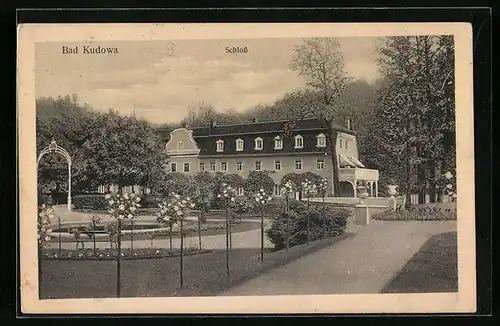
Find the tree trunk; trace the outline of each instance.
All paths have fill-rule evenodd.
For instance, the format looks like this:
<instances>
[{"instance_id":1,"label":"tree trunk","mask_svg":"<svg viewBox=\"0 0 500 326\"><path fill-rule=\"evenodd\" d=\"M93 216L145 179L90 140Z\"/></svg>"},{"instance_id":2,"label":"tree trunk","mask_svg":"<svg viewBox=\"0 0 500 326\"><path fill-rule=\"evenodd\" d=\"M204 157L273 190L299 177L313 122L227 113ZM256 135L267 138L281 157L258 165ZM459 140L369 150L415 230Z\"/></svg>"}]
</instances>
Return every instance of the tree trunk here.
<instances>
[{"instance_id":1,"label":"tree trunk","mask_svg":"<svg viewBox=\"0 0 500 326\"><path fill-rule=\"evenodd\" d=\"M436 168L435 161L431 160L429 163L429 176L430 174L429 183L430 203L436 203L436 193L437 195L436 187L437 183L436 182Z\"/></svg>"},{"instance_id":2,"label":"tree trunk","mask_svg":"<svg viewBox=\"0 0 500 326\"><path fill-rule=\"evenodd\" d=\"M332 124L333 122L330 121L326 122L328 130L328 142L330 149L330 154L332 161L332 166L333 170L332 174L333 180L332 190L333 192L333 196L337 197L340 195L339 180L338 176L339 166L336 148L338 134L337 130L333 128Z\"/></svg>"}]
</instances>

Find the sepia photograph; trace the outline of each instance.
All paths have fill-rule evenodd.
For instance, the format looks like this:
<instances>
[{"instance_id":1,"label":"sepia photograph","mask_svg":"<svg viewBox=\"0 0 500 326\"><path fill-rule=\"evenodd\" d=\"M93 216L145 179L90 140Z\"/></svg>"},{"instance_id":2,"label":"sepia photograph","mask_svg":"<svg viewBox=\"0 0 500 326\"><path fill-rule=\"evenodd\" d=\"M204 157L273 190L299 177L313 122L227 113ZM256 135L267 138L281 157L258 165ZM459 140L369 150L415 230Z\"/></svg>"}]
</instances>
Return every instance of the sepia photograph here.
<instances>
[{"instance_id":1,"label":"sepia photograph","mask_svg":"<svg viewBox=\"0 0 500 326\"><path fill-rule=\"evenodd\" d=\"M419 24L349 24L342 34L331 24L310 24L309 30L293 24L253 24L253 31L237 24L175 24L155 27L161 32L153 33L148 25L119 24L109 27L61 25L22 26L18 33L27 46L20 49L20 87L28 92L19 101L20 146L20 155L21 200L21 293L30 300L33 311L47 303L47 312L90 312L103 309L95 299L111 299L110 312L143 310L129 300L158 299L155 312L192 312L230 309L229 300L240 299L232 312L266 312L275 298L296 300L275 310L290 312L302 302L322 298L325 302L310 303L305 309L325 311L337 301L348 300L335 308L348 312L374 312L366 302L393 300L383 312L442 311L474 311L475 290L472 99L471 30L464 24ZM88 308L84 308L71 299L85 299ZM438 305L426 301L434 295L441 299Z\"/></svg>"}]
</instances>

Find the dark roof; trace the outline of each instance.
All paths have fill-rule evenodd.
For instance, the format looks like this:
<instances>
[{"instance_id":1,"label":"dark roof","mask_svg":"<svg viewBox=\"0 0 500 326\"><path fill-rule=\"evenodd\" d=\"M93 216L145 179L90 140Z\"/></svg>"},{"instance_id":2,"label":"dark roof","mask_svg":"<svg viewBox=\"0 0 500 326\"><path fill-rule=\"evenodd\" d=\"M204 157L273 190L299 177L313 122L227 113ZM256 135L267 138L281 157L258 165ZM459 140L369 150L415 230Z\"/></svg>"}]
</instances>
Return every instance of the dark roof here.
<instances>
[{"instance_id":1,"label":"dark roof","mask_svg":"<svg viewBox=\"0 0 500 326\"><path fill-rule=\"evenodd\" d=\"M193 131L193 137L195 138L224 136L237 135L247 135L267 133L274 133L274 134L283 132L287 123L288 123L293 125L292 132L307 131L327 131L323 121L318 119L305 119L294 122L290 120L251 122L237 124L217 125L213 127L208 126L202 127L187 128ZM173 129L158 128L157 131L163 139L169 139L169 134ZM334 127L339 131L351 134L354 134L354 132L338 124L334 123Z\"/></svg>"}]
</instances>

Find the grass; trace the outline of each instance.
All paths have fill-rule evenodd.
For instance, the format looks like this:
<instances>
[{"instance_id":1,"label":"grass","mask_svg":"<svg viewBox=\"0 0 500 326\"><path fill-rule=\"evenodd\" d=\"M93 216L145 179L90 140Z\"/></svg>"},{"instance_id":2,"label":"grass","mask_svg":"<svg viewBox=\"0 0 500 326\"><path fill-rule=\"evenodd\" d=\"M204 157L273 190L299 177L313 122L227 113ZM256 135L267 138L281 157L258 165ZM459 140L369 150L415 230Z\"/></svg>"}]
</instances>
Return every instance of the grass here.
<instances>
[{"instance_id":1,"label":"grass","mask_svg":"<svg viewBox=\"0 0 500 326\"><path fill-rule=\"evenodd\" d=\"M215 250L209 253L188 256L184 257L184 288L180 289L179 282L180 263L178 257L174 258L131 260L122 261L122 297L157 297L180 296L207 296L216 295L236 285L286 263L327 246L344 238L344 236L311 242L309 246L301 245L290 248L287 260L284 250L276 251L267 250L264 254L264 263L259 262L260 249L232 249L230 253L230 277L226 273L225 250ZM42 263L41 299L56 298L96 298L115 297L116 291L116 262L110 261L65 261L49 260Z\"/></svg>"},{"instance_id":2,"label":"grass","mask_svg":"<svg viewBox=\"0 0 500 326\"><path fill-rule=\"evenodd\" d=\"M423 293L446 292L455 292L458 290L457 245L457 232L450 232L434 236L428 240L403 268L385 287L382 291L384 293Z\"/></svg>"}]
</instances>

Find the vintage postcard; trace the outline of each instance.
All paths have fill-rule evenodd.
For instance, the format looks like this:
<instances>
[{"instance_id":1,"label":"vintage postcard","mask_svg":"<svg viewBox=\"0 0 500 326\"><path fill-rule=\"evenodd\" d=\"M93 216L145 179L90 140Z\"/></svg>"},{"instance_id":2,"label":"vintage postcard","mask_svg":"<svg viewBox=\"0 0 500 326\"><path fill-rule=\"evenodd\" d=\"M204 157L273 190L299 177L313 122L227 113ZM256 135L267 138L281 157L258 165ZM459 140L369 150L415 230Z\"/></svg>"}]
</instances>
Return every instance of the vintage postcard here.
<instances>
[{"instance_id":1,"label":"vintage postcard","mask_svg":"<svg viewBox=\"0 0 500 326\"><path fill-rule=\"evenodd\" d=\"M475 312L476 308L472 27L465 23L213 23L201 24L27 24L18 26L18 88L20 219L20 285L22 313L158 313L214 314L221 313L426 313Z\"/></svg>"}]
</instances>

